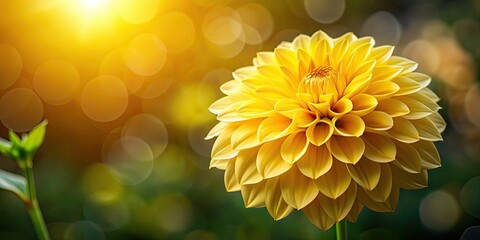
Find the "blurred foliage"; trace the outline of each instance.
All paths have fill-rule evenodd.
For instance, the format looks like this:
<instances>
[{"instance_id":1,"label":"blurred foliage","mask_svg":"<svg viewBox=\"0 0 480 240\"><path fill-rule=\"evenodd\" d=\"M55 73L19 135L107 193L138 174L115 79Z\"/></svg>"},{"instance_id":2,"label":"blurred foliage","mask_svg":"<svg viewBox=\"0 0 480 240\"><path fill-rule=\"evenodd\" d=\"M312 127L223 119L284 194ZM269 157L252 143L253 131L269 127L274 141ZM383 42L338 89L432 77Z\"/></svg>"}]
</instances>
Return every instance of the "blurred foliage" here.
<instances>
[{"instance_id":1,"label":"blurred foliage","mask_svg":"<svg viewBox=\"0 0 480 240\"><path fill-rule=\"evenodd\" d=\"M334 230L322 232L309 223L304 216L295 213L283 220L274 222L265 209L245 209L239 193L225 193L222 171L208 169L210 149L213 141L203 141L204 137L216 120L207 110L209 104L222 95L217 87L231 78L231 71L250 64L257 51L270 51L282 41L289 41L301 33L310 34L320 29L335 37L351 30L359 36L373 35L379 44L397 45L395 54L407 57L419 62L419 71L432 75L434 79L430 87L441 96L442 114L449 123L442 142L437 145L443 160L443 167L429 172L430 187L416 191L402 191L396 211L392 213L376 213L364 209L356 224L349 224L350 239L458 239L466 228L480 224L480 110L479 68L480 64L480 0L450 1L406 1L260 0L182 0L176 1L140 0L90 1L67 1L55 0L35 1L0 1L0 120L5 127L0 128L0 136L5 138L9 128L19 132L28 131L44 118L50 121L44 144L37 154L35 163L38 197L53 239L288 239L334 239ZM0 239L33 239L35 235L21 202L11 193L0 192ZM1 169L18 172L13 163L1 158Z\"/></svg>"}]
</instances>

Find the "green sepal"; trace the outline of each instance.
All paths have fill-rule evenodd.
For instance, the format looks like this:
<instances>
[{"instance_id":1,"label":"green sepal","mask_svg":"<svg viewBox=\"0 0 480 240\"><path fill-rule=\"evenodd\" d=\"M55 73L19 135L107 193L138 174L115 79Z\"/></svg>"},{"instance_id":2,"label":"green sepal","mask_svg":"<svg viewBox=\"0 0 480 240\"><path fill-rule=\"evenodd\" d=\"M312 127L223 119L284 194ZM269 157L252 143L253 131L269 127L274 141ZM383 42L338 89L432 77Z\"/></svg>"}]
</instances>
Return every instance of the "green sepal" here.
<instances>
[{"instance_id":1,"label":"green sepal","mask_svg":"<svg viewBox=\"0 0 480 240\"><path fill-rule=\"evenodd\" d=\"M43 142L46 130L46 124L47 126L48 122L46 119L39 124L31 131L30 131L28 135L24 135L23 140L22 138L23 143L23 147L28 154L30 156L34 156L33 155Z\"/></svg>"}]
</instances>

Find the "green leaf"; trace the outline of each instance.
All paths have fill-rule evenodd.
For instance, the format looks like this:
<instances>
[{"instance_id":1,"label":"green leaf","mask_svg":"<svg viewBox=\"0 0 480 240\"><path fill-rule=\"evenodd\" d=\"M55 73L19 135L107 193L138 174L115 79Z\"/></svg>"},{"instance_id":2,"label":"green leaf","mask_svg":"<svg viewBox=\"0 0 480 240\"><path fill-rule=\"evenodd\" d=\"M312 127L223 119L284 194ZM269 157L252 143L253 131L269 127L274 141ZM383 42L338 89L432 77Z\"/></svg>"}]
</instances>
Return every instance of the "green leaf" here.
<instances>
[{"instance_id":1,"label":"green leaf","mask_svg":"<svg viewBox=\"0 0 480 240\"><path fill-rule=\"evenodd\" d=\"M10 151L12 144L8 141L2 138L0 138L0 153L5 156L9 157L10 155Z\"/></svg>"},{"instance_id":2,"label":"green leaf","mask_svg":"<svg viewBox=\"0 0 480 240\"><path fill-rule=\"evenodd\" d=\"M0 188L3 189L10 191L14 193L20 197L23 200L27 199L26 194L26 181L24 177L19 175L8 172L0 169Z\"/></svg>"},{"instance_id":3,"label":"green leaf","mask_svg":"<svg viewBox=\"0 0 480 240\"><path fill-rule=\"evenodd\" d=\"M33 129L23 140L23 146L26 151L30 154L33 155L33 154L40 146L43 142L46 130L46 125L48 124L48 120L44 120Z\"/></svg>"},{"instance_id":4,"label":"green leaf","mask_svg":"<svg viewBox=\"0 0 480 240\"><path fill-rule=\"evenodd\" d=\"M10 141L13 146L14 147L18 147L22 146L22 142L21 140L12 129L11 131L10 129L9 134Z\"/></svg>"}]
</instances>

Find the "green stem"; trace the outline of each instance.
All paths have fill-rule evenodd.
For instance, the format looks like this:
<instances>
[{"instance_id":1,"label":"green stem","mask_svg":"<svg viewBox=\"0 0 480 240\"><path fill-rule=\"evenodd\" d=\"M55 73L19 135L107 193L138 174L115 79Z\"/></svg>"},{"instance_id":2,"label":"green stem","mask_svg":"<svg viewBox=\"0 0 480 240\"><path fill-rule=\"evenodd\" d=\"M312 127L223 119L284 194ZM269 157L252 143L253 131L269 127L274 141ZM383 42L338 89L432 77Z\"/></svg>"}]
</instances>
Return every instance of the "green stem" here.
<instances>
[{"instance_id":1,"label":"green stem","mask_svg":"<svg viewBox=\"0 0 480 240\"><path fill-rule=\"evenodd\" d=\"M342 220L342 221L336 223L336 239L339 240L346 240L348 239L347 234L347 222L346 220Z\"/></svg>"},{"instance_id":2,"label":"green stem","mask_svg":"<svg viewBox=\"0 0 480 240\"><path fill-rule=\"evenodd\" d=\"M31 159L27 159L25 166L22 166L26 180L27 201L24 201L37 234L39 240L50 240L49 234L38 203L37 199L33 172L32 163Z\"/></svg>"}]
</instances>

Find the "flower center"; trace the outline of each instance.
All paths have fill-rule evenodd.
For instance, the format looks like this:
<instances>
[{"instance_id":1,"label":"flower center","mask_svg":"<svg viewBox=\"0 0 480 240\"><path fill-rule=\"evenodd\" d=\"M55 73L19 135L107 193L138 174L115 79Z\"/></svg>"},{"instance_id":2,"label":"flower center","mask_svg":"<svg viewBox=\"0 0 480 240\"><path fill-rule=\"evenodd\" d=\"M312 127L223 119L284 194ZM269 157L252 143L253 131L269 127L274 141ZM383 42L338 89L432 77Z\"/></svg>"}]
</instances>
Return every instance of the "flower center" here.
<instances>
[{"instance_id":1,"label":"flower center","mask_svg":"<svg viewBox=\"0 0 480 240\"><path fill-rule=\"evenodd\" d=\"M300 82L298 86L298 93L306 93L310 94L313 98L313 102L320 102L324 95L329 95L335 98L339 97L336 85L337 80L339 76L337 72L328 66L321 66L314 69L305 76Z\"/></svg>"}]
</instances>

